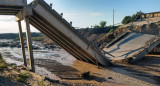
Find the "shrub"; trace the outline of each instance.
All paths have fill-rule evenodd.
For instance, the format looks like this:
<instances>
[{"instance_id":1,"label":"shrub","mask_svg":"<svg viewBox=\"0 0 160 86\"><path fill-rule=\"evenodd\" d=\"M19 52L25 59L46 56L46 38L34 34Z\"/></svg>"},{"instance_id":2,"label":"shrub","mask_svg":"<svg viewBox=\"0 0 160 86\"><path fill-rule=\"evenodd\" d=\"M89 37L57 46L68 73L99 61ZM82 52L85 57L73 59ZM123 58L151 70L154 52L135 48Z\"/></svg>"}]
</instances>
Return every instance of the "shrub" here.
<instances>
[{"instance_id":1,"label":"shrub","mask_svg":"<svg viewBox=\"0 0 160 86\"><path fill-rule=\"evenodd\" d=\"M101 28L106 27L106 21L101 21L99 24Z\"/></svg>"},{"instance_id":2,"label":"shrub","mask_svg":"<svg viewBox=\"0 0 160 86\"><path fill-rule=\"evenodd\" d=\"M30 74L26 73L20 73L16 79L18 81L22 83L26 83L27 78L29 78Z\"/></svg>"},{"instance_id":3,"label":"shrub","mask_svg":"<svg viewBox=\"0 0 160 86\"><path fill-rule=\"evenodd\" d=\"M115 29L111 29L106 35L105 37L108 38L108 37L114 30Z\"/></svg>"},{"instance_id":4,"label":"shrub","mask_svg":"<svg viewBox=\"0 0 160 86\"><path fill-rule=\"evenodd\" d=\"M138 12L135 14L131 16L125 16L123 20L122 19L122 24L127 24L131 22L134 22L135 18L138 19L141 19L141 15L144 14L144 13L140 11L141 12ZM136 17L137 15L137 18Z\"/></svg>"},{"instance_id":5,"label":"shrub","mask_svg":"<svg viewBox=\"0 0 160 86\"><path fill-rule=\"evenodd\" d=\"M39 86L45 86L44 81L44 79L42 79L39 84Z\"/></svg>"},{"instance_id":6,"label":"shrub","mask_svg":"<svg viewBox=\"0 0 160 86\"><path fill-rule=\"evenodd\" d=\"M131 16L125 16L123 20L122 19L122 24L127 24L131 22Z\"/></svg>"}]
</instances>

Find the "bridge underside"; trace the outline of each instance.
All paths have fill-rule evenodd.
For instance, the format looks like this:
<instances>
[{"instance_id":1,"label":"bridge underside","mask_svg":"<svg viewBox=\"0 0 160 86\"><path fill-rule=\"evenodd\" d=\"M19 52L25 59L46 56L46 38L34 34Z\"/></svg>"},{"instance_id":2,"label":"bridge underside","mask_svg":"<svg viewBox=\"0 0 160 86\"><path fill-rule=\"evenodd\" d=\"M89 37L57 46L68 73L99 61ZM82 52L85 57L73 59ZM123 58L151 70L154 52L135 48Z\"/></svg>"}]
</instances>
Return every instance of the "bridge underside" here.
<instances>
[{"instance_id":1,"label":"bridge underside","mask_svg":"<svg viewBox=\"0 0 160 86\"><path fill-rule=\"evenodd\" d=\"M15 15L27 4L26 0L0 0L0 15Z\"/></svg>"},{"instance_id":2,"label":"bridge underside","mask_svg":"<svg viewBox=\"0 0 160 86\"><path fill-rule=\"evenodd\" d=\"M23 7L9 6L0 6L0 15L16 15Z\"/></svg>"}]
</instances>

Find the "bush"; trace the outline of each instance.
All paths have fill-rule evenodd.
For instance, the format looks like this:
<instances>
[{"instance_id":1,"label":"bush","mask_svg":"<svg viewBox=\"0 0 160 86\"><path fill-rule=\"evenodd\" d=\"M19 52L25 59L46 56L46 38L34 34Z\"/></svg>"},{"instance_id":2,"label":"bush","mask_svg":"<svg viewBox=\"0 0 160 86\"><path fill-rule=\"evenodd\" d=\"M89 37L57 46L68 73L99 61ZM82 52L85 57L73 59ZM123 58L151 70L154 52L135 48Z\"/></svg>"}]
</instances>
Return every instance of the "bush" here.
<instances>
[{"instance_id":1,"label":"bush","mask_svg":"<svg viewBox=\"0 0 160 86\"><path fill-rule=\"evenodd\" d=\"M101 28L106 27L106 21L101 21L99 24Z\"/></svg>"},{"instance_id":2,"label":"bush","mask_svg":"<svg viewBox=\"0 0 160 86\"><path fill-rule=\"evenodd\" d=\"M100 28L100 26L99 25L95 25L94 28Z\"/></svg>"},{"instance_id":3,"label":"bush","mask_svg":"<svg viewBox=\"0 0 160 86\"><path fill-rule=\"evenodd\" d=\"M111 29L106 35L105 37L108 38L109 34L110 36L111 34L114 30L115 29Z\"/></svg>"},{"instance_id":4,"label":"bush","mask_svg":"<svg viewBox=\"0 0 160 86\"><path fill-rule=\"evenodd\" d=\"M26 73L20 73L16 79L18 81L22 83L26 83L27 78L29 78L30 74Z\"/></svg>"},{"instance_id":5,"label":"bush","mask_svg":"<svg viewBox=\"0 0 160 86\"><path fill-rule=\"evenodd\" d=\"M127 24L131 22L131 18L133 17L130 16L125 16L123 20L122 19L122 24Z\"/></svg>"},{"instance_id":6,"label":"bush","mask_svg":"<svg viewBox=\"0 0 160 86\"><path fill-rule=\"evenodd\" d=\"M100 25L94 25L94 28L102 28L106 27L107 22L106 21L102 21L98 24Z\"/></svg>"},{"instance_id":7,"label":"bush","mask_svg":"<svg viewBox=\"0 0 160 86\"><path fill-rule=\"evenodd\" d=\"M0 63L0 68L7 68L7 64L4 62L2 63Z\"/></svg>"},{"instance_id":8,"label":"bush","mask_svg":"<svg viewBox=\"0 0 160 86\"><path fill-rule=\"evenodd\" d=\"M131 21L131 22L135 22L134 21L136 17L135 13L133 16L132 14Z\"/></svg>"},{"instance_id":9,"label":"bush","mask_svg":"<svg viewBox=\"0 0 160 86\"><path fill-rule=\"evenodd\" d=\"M3 59L1 55L0 56L0 71L3 71L5 67L6 68L7 68L7 64L4 59Z\"/></svg>"},{"instance_id":10,"label":"bush","mask_svg":"<svg viewBox=\"0 0 160 86\"><path fill-rule=\"evenodd\" d=\"M39 84L39 86L45 86L44 81L44 79L42 79Z\"/></svg>"},{"instance_id":11,"label":"bush","mask_svg":"<svg viewBox=\"0 0 160 86\"><path fill-rule=\"evenodd\" d=\"M6 68L7 66L6 62L5 61L0 54L0 68Z\"/></svg>"},{"instance_id":12,"label":"bush","mask_svg":"<svg viewBox=\"0 0 160 86\"><path fill-rule=\"evenodd\" d=\"M137 15L137 19L141 19L141 15L144 14L144 13L140 11L141 12L138 12L135 14L131 16L125 16L123 20L122 19L122 24L127 24L131 22L135 22L134 21Z\"/></svg>"}]
</instances>

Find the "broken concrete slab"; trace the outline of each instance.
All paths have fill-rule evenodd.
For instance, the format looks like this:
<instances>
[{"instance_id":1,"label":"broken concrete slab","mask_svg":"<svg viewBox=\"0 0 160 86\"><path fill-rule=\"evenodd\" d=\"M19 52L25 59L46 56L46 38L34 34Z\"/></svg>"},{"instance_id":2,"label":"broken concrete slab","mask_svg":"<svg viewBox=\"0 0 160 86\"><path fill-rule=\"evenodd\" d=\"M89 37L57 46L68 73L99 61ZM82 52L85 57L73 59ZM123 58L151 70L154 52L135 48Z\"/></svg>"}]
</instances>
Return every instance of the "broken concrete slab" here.
<instances>
[{"instance_id":1,"label":"broken concrete slab","mask_svg":"<svg viewBox=\"0 0 160 86\"><path fill-rule=\"evenodd\" d=\"M125 33L120 36L107 45L103 48L104 51L110 53L110 54L116 56L114 57L110 56L107 54L104 55L109 59L113 61L117 61L130 63L131 62L136 61L142 58L148 53L155 47L160 43L160 37L154 35L138 33L130 32L126 32L128 33Z\"/></svg>"}]
</instances>

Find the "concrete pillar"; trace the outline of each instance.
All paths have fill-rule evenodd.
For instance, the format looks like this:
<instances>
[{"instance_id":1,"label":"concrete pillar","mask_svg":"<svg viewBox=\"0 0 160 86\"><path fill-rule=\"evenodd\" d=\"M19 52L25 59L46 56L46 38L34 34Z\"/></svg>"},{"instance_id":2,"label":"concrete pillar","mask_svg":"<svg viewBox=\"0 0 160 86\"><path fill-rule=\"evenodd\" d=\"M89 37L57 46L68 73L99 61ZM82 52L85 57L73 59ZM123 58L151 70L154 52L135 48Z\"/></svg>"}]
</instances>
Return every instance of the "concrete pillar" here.
<instances>
[{"instance_id":1,"label":"concrete pillar","mask_svg":"<svg viewBox=\"0 0 160 86\"><path fill-rule=\"evenodd\" d=\"M26 37L27 41L28 49L29 56L30 68L32 72L35 72L34 60L32 46L31 35L29 23L29 18L27 17L25 17L26 31Z\"/></svg>"},{"instance_id":2,"label":"concrete pillar","mask_svg":"<svg viewBox=\"0 0 160 86\"><path fill-rule=\"evenodd\" d=\"M22 31L21 21L18 21L19 31L19 35L21 46L22 53L24 65L25 66L27 67L26 56L25 52L24 43Z\"/></svg>"}]
</instances>

